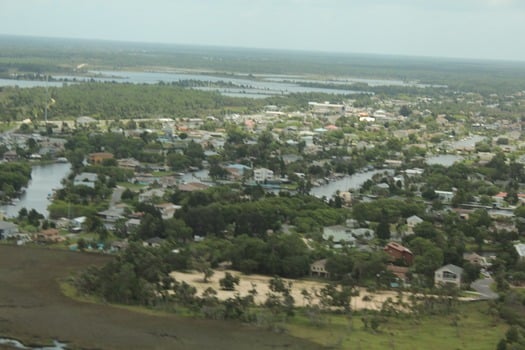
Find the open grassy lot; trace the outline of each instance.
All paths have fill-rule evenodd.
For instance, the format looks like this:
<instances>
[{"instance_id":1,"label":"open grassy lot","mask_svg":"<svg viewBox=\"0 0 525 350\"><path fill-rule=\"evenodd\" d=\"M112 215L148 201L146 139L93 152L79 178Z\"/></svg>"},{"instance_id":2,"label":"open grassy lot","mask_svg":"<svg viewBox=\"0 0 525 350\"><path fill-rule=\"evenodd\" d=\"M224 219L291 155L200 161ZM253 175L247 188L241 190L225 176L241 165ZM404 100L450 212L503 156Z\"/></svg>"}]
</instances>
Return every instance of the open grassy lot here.
<instances>
[{"instance_id":1,"label":"open grassy lot","mask_svg":"<svg viewBox=\"0 0 525 350\"><path fill-rule=\"evenodd\" d=\"M225 349L229 350L242 349L320 349L321 345L282 334L277 334L234 322L225 322L191 319L172 314L164 314L136 312L131 308L123 308L100 304L88 303L68 298L61 293L59 281L77 270L82 269L90 265L100 265L112 258L107 256L34 247L21 247L0 245L0 337L19 339L26 344L49 344L53 338L69 343L71 349Z\"/></svg>"},{"instance_id":2,"label":"open grassy lot","mask_svg":"<svg viewBox=\"0 0 525 350\"><path fill-rule=\"evenodd\" d=\"M461 304L459 318L455 318L454 315L426 317L417 322L409 317L396 319L392 317L386 318L380 326L378 331L366 330L361 319L363 314L356 313L351 320L342 316L333 316L323 319L324 327L314 327L306 317L296 317L288 327L290 334L316 342L322 346L346 349L364 349L368 350L393 349L416 350L420 349L431 350L455 349L468 350L492 350L496 348L498 342L504 335L508 327L505 323L496 316L491 316L488 312L489 307L485 301Z\"/></svg>"}]
</instances>

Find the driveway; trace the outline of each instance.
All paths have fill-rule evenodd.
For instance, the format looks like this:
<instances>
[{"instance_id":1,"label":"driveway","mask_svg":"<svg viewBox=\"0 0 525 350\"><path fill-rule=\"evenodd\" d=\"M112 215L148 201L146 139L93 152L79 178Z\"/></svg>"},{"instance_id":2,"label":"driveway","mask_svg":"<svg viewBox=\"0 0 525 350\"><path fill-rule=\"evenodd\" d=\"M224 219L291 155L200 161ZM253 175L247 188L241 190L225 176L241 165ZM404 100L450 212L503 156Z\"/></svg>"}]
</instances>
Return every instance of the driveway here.
<instances>
[{"instance_id":1,"label":"driveway","mask_svg":"<svg viewBox=\"0 0 525 350\"><path fill-rule=\"evenodd\" d=\"M125 191L125 188L117 185L113 192L110 201L110 207L114 207L115 205L121 201L121 197L123 192Z\"/></svg>"},{"instance_id":2,"label":"driveway","mask_svg":"<svg viewBox=\"0 0 525 350\"><path fill-rule=\"evenodd\" d=\"M484 299L489 300L497 299L499 296L498 294L491 290L490 286L494 283L494 280L490 277L488 278L479 279L471 283L471 288L480 294L480 299Z\"/></svg>"}]
</instances>

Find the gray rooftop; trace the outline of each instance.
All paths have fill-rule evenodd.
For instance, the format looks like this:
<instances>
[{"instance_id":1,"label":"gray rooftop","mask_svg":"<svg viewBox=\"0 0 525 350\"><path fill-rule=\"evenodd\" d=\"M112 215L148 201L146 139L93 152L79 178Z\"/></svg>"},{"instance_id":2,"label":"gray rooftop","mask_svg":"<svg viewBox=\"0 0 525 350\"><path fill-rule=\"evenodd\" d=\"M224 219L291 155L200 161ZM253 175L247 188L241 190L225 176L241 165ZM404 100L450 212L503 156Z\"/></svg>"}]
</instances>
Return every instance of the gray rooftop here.
<instances>
[{"instance_id":1,"label":"gray rooftop","mask_svg":"<svg viewBox=\"0 0 525 350\"><path fill-rule=\"evenodd\" d=\"M437 271L441 271L446 270L452 272L457 275L461 275L463 272L463 268L460 267L452 264L448 264L438 269Z\"/></svg>"}]
</instances>

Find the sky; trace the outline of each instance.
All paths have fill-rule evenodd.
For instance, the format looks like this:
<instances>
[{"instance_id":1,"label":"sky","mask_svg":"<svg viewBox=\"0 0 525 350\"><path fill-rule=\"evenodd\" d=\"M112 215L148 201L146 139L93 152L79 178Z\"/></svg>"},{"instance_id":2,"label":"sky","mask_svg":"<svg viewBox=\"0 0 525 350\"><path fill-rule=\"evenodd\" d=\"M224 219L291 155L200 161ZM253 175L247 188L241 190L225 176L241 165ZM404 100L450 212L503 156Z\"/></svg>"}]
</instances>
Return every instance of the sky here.
<instances>
[{"instance_id":1,"label":"sky","mask_svg":"<svg viewBox=\"0 0 525 350\"><path fill-rule=\"evenodd\" d=\"M113 40L258 48L292 49L314 51L390 54L398 55L510 60L525 61L525 0L0 0L0 34Z\"/></svg>"}]
</instances>

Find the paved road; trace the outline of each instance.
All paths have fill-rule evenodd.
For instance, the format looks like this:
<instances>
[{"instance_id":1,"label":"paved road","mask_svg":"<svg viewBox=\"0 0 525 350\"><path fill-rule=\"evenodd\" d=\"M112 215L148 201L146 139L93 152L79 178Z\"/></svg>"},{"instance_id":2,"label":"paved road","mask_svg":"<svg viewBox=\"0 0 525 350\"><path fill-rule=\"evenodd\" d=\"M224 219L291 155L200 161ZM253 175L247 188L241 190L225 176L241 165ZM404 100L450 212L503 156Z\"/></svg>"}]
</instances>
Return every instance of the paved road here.
<instances>
[{"instance_id":1,"label":"paved road","mask_svg":"<svg viewBox=\"0 0 525 350\"><path fill-rule=\"evenodd\" d=\"M120 186L117 186L114 190L111 197L110 203L110 207L114 207L115 205L121 201L121 197L123 192L124 192L125 188Z\"/></svg>"},{"instance_id":2,"label":"paved road","mask_svg":"<svg viewBox=\"0 0 525 350\"><path fill-rule=\"evenodd\" d=\"M473 282L472 282L471 286L476 292L480 293L481 299L485 299L489 300L496 299L500 296L498 294L491 290L490 286L495 282L492 278L482 278L484 279L479 279Z\"/></svg>"}]
</instances>

